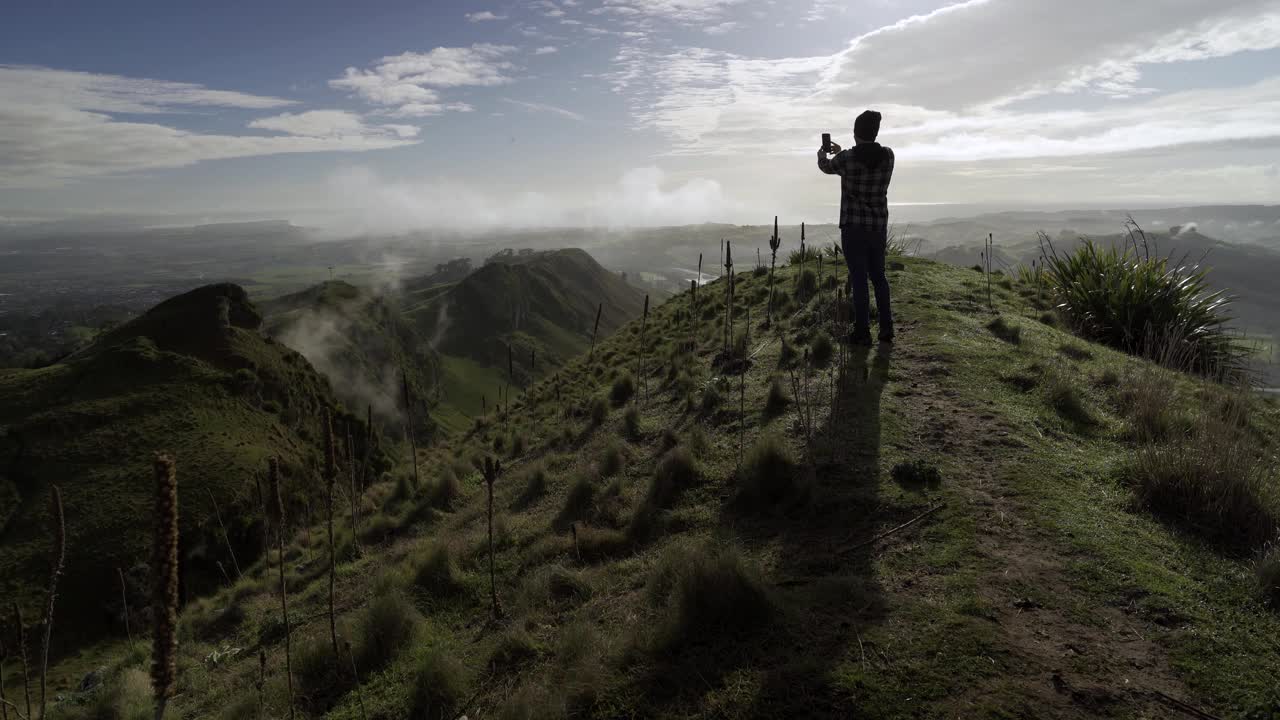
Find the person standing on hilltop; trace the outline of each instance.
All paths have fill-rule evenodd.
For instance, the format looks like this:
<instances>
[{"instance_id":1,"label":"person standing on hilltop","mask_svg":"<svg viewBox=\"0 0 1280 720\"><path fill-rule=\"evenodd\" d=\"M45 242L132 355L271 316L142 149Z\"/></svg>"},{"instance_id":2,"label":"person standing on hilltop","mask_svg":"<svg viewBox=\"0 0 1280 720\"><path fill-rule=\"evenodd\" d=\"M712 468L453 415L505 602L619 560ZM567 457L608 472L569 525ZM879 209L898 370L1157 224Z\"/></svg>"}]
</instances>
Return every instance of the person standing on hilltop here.
<instances>
[{"instance_id":1,"label":"person standing on hilltop","mask_svg":"<svg viewBox=\"0 0 1280 720\"><path fill-rule=\"evenodd\" d=\"M871 345L868 277L874 286L879 318L879 341L885 343L892 342L894 334L890 304L890 290L885 271L888 217L887 193L894 169L893 150L876 142L881 122L881 113L867 109L856 118L854 129L855 147L843 151L835 142L825 142L818 152L818 167L823 173L841 176L841 205L840 212L841 248L850 272L854 325L850 341L856 344Z\"/></svg>"}]
</instances>

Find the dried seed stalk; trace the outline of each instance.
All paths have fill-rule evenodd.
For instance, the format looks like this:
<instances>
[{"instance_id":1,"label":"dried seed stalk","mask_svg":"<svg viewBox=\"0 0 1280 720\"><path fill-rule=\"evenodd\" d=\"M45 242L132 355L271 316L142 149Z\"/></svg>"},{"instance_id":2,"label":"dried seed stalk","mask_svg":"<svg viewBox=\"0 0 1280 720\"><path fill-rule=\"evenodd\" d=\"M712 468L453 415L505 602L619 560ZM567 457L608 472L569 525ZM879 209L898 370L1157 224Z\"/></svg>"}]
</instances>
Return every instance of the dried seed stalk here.
<instances>
[{"instance_id":1,"label":"dried seed stalk","mask_svg":"<svg viewBox=\"0 0 1280 720\"><path fill-rule=\"evenodd\" d=\"M178 551L179 547L178 526L178 494L175 461L167 455L157 455L154 460L155 495L152 564L152 598L153 644L151 675L156 705L155 720L162 720L168 702L175 692L177 668L176 664L179 578Z\"/></svg>"},{"instance_id":2,"label":"dried seed stalk","mask_svg":"<svg viewBox=\"0 0 1280 720\"><path fill-rule=\"evenodd\" d=\"M43 642L40 675L40 718L46 717L47 699L47 674L52 632L52 626L57 593L57 586L64 569L66 544L64 509L60 489L57 485L51 485L50 505L54 546L54 552L46 601L43 628Z\"/></svg>"},{"instance_id":3,"label":"dried seed stalk","mask_svg":"<svg viewBox=\"0 0 1280 720\"><path fill-rule=\"evenodd\" d=\"M269 511L276 529L278 552L278 567L280 598L285 638L285 657L289 710L290 719L295 717L293 685L291 667L291 631L289 622L284 562L284 512L279 479L278 458L272 457L268 462Z\"/></svg>"}]
</instances>

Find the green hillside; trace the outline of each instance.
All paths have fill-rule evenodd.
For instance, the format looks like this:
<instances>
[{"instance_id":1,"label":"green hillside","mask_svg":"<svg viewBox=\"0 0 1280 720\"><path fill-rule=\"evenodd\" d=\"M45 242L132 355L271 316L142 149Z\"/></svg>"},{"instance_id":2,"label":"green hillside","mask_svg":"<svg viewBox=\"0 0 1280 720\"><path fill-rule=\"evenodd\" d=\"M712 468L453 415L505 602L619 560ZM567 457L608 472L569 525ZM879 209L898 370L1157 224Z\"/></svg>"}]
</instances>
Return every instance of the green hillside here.
<instances>
[{"instance_id":1,"label":"green hillside","mask_svg":"<svg viewBox=\"0 0 1280 720\"><path fill-rule=\"evenodd\" d=\"M642 313L644 294L604 268L581 249L567 249L507 257L486 264L455 283L416 289L407 316L419 334L444 355L438 420L454 431L466 427L508 382L508 347L516 392L589 348L597 310L600 314L599 337L604 338ZM408 287L419 287L410 280Z\"/></svg>"},{"instance_id":2,"label":"green hillside","mask_svg":"<svg viewBox=\"0 0 1280 720\"><path fill-rule=\"evenodd\" d=\"M1236 519L1280 517L1275 484L1280 412L1275 402L1186 376L1072 337L1033 289L995 278L990 309L982 274L925 260L903 258L893 271L899 338L893 346L850 348L831 342L833 295L844 275L802 278L794 267L780 271L777 319L766 329L767 277L738 274L730 362L723 365L725 279L654 309L643 334L636 320L531 387L507 414L491 414L416 458L424 486L413 488L403 467L365 493L360 555L337 564L337 628L353 647L336 661L330 648L327 582L290 573L292 701L285 681L285 645L272 571L260 564L243 581L183 610L175 717L234 718L290 716L338 718L652 718L1007 718L1180 717L1188 707L1220 717L1267 717L1279 708L1280 620L1258 579L1268 577ZM56 668L55 688L71 688L90 668L105 667L103 688L67 696L58 717L93 717L86 708L147 706L136 680L147 659L118 640L90 647ZM1176 490L1151 485L1155 471L1181 459L1206 502L1178 507ZM485 456L503 461L493 489L493 587L501 612L492 608L485 486L473 462ZM1218 441L1252 480L1226 501L1212 493L1231 482L1197 458L1214 458ZM295 537L284 559L325 554L319 526ZM258 694L259 651L266 656L266 683Z\"/></svg>"},{"instance_id":3,"label":"green hillside","mask_svg":"<svg viewBox=\"0 0 1280 720\"><path fill-rule=\"evenodd\" d=\"M330 281L260 304L265 317L264 332L303 354L320 373L329 379L336 396L356 414L372 407L376 423L402 438L405 426L402 378L406 378L415 404L415 428L419 441L429 441L437 431L428 411L439 370L439 358L406 321L395 297L381 296L342 281Z\"/></svg>"},{"instance_id":4,"label":"green hillside","mask_svg":"<svg viewBox=\"0 0 1280 720\"><path fill-rule=\"evenodd\" d=\"M192 597L220 584L219 560L233 573L226 546L213 521L209 492L217 499L243 564L257 558L261 543L254 478L265 470L267 457L278 454L287 479L286 491L301 504L314 481L321 408L335 405L326 383L299 354L259 334L260 315L237 285L212 285L170 299L64 361L42 369L0 371L0 565L0 596L23 603L28 618L36 617L51 552L49 497L51 483L61 487L65 507L68 559L60 594L59 645L123 628L116 571L148 562L152 482L150 464L154 452L167 451L179 458L183 528L184 591ZM363 420L348 417L357 436L364 438Z\"/></svg>"}]
</instances>

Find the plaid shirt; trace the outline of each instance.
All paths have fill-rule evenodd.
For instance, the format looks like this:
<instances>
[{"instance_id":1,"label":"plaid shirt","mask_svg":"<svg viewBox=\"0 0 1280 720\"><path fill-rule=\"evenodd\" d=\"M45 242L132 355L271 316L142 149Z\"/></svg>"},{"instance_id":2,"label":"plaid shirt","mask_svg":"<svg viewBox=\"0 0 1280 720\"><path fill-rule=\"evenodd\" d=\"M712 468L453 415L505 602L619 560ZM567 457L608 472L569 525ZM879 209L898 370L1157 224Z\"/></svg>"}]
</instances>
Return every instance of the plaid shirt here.
<instances>
[{"instance_id":1,"label":"plaid shirt","mask_svg":"<svg viewBox=\"0 0 1280 720\"><path fill-rule=\"evenodd\" d=\"M839 224L841 228L859 228L876 231L887 231L888 217L887 193L894 167L894 156L890 148L884 148L888 155L875 169L871 169L855 160L853 149L849 148L840 152L828 159L825 154L820 152L818 158L818 167L823 173L841 176L841 207Z\"/></svg>"}]
</instances>

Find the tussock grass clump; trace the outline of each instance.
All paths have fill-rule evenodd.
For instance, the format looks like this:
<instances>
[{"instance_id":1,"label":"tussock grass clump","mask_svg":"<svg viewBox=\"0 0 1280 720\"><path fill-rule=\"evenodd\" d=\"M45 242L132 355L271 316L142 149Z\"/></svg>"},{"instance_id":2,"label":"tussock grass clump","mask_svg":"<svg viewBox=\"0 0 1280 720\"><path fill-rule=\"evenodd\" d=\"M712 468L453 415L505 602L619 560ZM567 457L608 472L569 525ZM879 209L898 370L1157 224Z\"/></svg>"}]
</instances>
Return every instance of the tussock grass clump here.
<instances>
[{"instance_id":1,"label":"tussock grass clump","mask_svg":"<svg viewBox=\"0 0 1280 720\"><path fill-rule=\"evenodd\" d=\"M436 720L454 717L460 705L466 698L469 683L466 673L460 662L444 649L439 647L429 647L418 661L409 694L409 720Z\"/></svg>"},{"instance_id":2,"label":"tussock grass clump","mask_svg":"<svg viewBox=\"0 0 1280 720\"><path fill-rule=\"evenodd\" d=\"M1082 426L1094 424L1095 420L1077 384L1064 373L1055 368L1046 368L1042 376L1042 384L1048 404L1063 418L1074 424Z\"/></svg>"},{"instance_id":3,"label":"tussock grass clump","mask_svg":"<svg viewBox=\"0 0 1280 720\"><path fill-rule=\"evenodd\" d=\"M443 542L435 542L415 559L413 565L413 582L416 587L433 597L442 598L456 596L465 590L466 585L464 576L455 563L448 545Z\"/></svg>"},{"instance_id":4,"label":"tussock grass clump","mask_svg":"<svg viewBox=\"0 0 1280 720\"><path fill-rule=\"evenodd\" d=\"M1150 369L1129 374L1117 395L1118 403L1130 422L1132 439L1142 442L1162 441L1172 438L1179 429L1185 429L1188 423L1181 418L1176 406L1178 394L1171 386L1167 378Z\"/></svg>"},{"instance_id":5,"label":"tussock grass clump","mask_svg":"<svg viewBox=\"0 0 1280 720\"><path fill-rule=\"evenodd\" d=\"M635 441L641 439L642 435L640 412L636 406L632 405L625 413L623 419L623 428L625 436L630 440Z\"/></svg>"},{"instance_id":6,"label":"tussock grass clump","mask_svg":"<svg viewBox=\"0 0 1280 720\"><path fill-rule=\"evenodd\" d=\"M783 335L780 347L778 365L781 368L789 368L794 362L798 355L794 345Z\"/></svg>"},{"instance_id":7,"label":"tussock grass clump","mask_svg":"<svg viewBox=\"0 0 1280 720\"><path fill-rule=\"evenodd\" d=\"M412 604L398 592L392 591L380 594L372 600L369 606L359 617L355 632L357 642L355 650L356 661L361 673L375 672L387 666L406 648L413 642L421 622L421 616Z\"/></svg>"},{"instance_id":8,"label":"tussock grass clump","mask_svg":"<svg viewBox=\"0 0 1280 720\"><path fill-rule=\"evenodd\" d=\"M487 665L491 672L495 674L505 673L531 661L537 657L540 653L539 647L529 633L519 626L515 626L508 629L500 635L489 654Z\"/></svg>"},{"instance_id":9,"label":"tussock grass clump","mask_svg":"<svg viewBox=\"0 0 1280 720\"><path fill-rule=\"evenodd\" d=\"M51 720L154 720L155 712L151 704L151 684L145 672L137 668L128 668L113 677L104 679L103 684L92 693L84 704L79 706L64 702L51 708L49 716ZM16 710L10 717L18 717Z\"/></svg>"},{"instance_id":10,"label":"tussock grass clump","mask_svg":"<svg viewBox=\"0 0 1280 720\"><path fill-rule=\"evenodd\" d=\"M801 494L801 484L799 480L799 469L789 450L775 435L767 434L761 437L750 450L744 463L737 474L738 502L743 508L755 511L764 511L787 499L794 499Z\"/></svg>"},{"instance_id":11,"label":"tussock grass clump","mask_svg":"<svg viewBox=\"0 0 1280 720\"><path fill-rule=\"evenodd\" d=\"M1072 343L1064 343L1058 346L1058 351L1063 355L1074 360L1083 361L1092 359L1095 355L1088 348Z\"/></svg>"},{"instance_id":12,"label":"tussock grass clump","mask_svg":"<svg viewBox=\"0 0 1280 720\"><path fill-rule=\"evenodd\" d=\"M1003 316L998 316L986 325L987 329L991 331L994 336L1006 342L1016 345L1021 343L1021 339L1022 327L1007 322Z\"/></svg>"},{"instance_id":13,"label":"tussock grass clump","mask_svg":"<svg viewBox=\"0 0 1280 720\"><path fill-rule=\"evenodd\" d=\"M1051 311L1045 311L1039 316L1039 320L1041 323L1050 327L1057 327L1059 323L1058 315Z\"/></svg>"},{"instance_id":14,"label":"tussock grass clump","mask_svg":"<svg viewBox=\"0 0 1280 720\"><path fill-rule=\"evenodd\" d=\"M525 578L518 591L516 606L524 615L567 604L577 604L585 601L592 596L592 588L579 575L560 565L550 565L538 569Z\"/></svg>"},{"instance_id":15,"label":"tussock grass clump","mask_svg":"<svg viewBox=\"0 0 1280 720\"><path fill-rule=\"evenodd\" d=\"M937 467L921 459L898 463L892 469L891 474L894 480L900 484L909 487L935 487L941 484L941 474Z\"/></svg>"},{"instance_id":16,"label":"tussock grass clump","mask_svg":"<svg viewBox=\"0 0 1280 720\"><path fill-rule=\"evenodd\" d=\"M723 398L718 387L716 382L708 382L703 387L700 402L700 409L703 414L712 414L718 410L723 402Z\"/></svg>"},{"instance_id":17,"label":"tussock grass clump","mask_svg":"<svg viewBox=\"0 0 1280 720\"><path fill-rule=\"evenodd\" d=\"M778 607L760 573L737 550L708 547L692 550L678 545L671 558L665 555L655 572L664 577L649 587L650 598L665 600L666 615L654 638L653 648L660 652L675 652L690 644L720 638L729 638L764 627L777 613Z\"/></svg>"},{"instance_id":18,"label":"tussock grass clump","mask_svg":"<svg viewBox=\"0 0 1280 720\"><path fill-rule=\"evenodd\" d=\"M774 377L771 381L763 410L765 418L770 419L775 418L782 414L790 404L791 400L786 394L781 381L779 377Z\"/></svg>"},{"instance_id":19,"label":"tussock grass clump","mask_svg":"<svg viewBox=\"0 0 1280 720\"><path fill-rule=\"evenodd\" d=\"M644 503L649 508L668 508L672 506L680 493L696 484L700 476L700 469L690 452L684 448L678 447L667 452L658 462Z\"/></svg>"},{"instance_id":20,"label":"tussock grass clump","mask_svg":"<svg viewBox=\"0 0 1280 720\"><path fill-rule=\"evenodd\" d=\"M526 508L530 506L546 493L547 481L547 472L545 466L542 462L537 462L525 469L522 474L524 487L513 506L517 508Z\"/></svg>"},{"instance_id":21,"label":"tussock grass clump","mask_svg":"<svg viewBox=\"0 0 1280 720\"><path fill-rule=\"evenodd\" d=\"M595 397L590 404L589 415L592 427L600 427L608 417L609 409L608 404L603 397Z\"/></svg>"},{"instance_id":22,"label":"tussock grass clump","mask_svg":"<svg viewBox=\"0 0 1280 720\"><path fill-rule=\"evenodd\" d=\"M673 428L668 426L663 429L659 442L660 449L664 452L680 444L680 438Z\"/></svg>"},{"instance_id":23,"label":"tussock grass clump","mask_svg":"<svg viewBox=\"0 0 1280 720\"><path fill-rule=\"evenodd\" d=\"M1263 597L1269 606L1274 609L1280 609L1280 542L1273 541L1260 552L1255 564L1254 570L1258 585Z\"/></svg>"},{"instance_id":24,"label":"tussock grass clump","mask_svg":"<svg viewBox=\"0 0 1280 720\"><path fill-rule=\"evenodd\" d=\"M615 441L610 441L605 447L600 459L598 470L601 477L611 477L619 473L622 469L625 462L625 457L621 445Z\"/></svg>"},{"instance_id":25,"label":"tussock grass clump","mask_svg":"<svg viewBox=\"0 0 1280 720\"><path fill-rule=\"evenodd\" d=\"M565 498L565 503L553 523L554 528L561 531L567 529L574 523L586 517L590 510L595 499L598 484L590 474L580 473L574 479Z\"/></svg>"},{"instance_id":26,"label":"tussock grass clump","mask_svg":"<svg viewBox=\"0 0 1280 720\"><path fill-rule=\"evenodd\" d=\"M1190 433L1171 443L1149 443L1140 447L1128 473L1137 501L1157 513L1187 524L1191 529L1213 541L1241 549L1260 547L1276 538L1280 522L1280 489L1275 482L1275 469L1258 456L1251 440L1237 428L1208 413L1201 413Z\"/></svg>"},{"instance_id":27,"label":"tussock grass clump","mask_svg":"<svg viewBox=\"0 0 1280 720\"><path fill-rule=\"evenodd\" d=\"M819 332L813 339L810 346L811 353L810 357L815 367L824 368L828 366L834 353L834 345L829 335L825 332Z\"/></svg>"},{"instance_id":28,"label":"tussock grass clump","mask_svg":"<svg viewBox=\"0 0 1280 720\"><path fill-rule=\"evenodd\" d=\"M614 407L620 407L632 398L636 389L635 379L630 372L622 372L614 381L611 387L609 396L610 400Z\"/></svg>"},{"instance_id":29,"label":"tussock grass clump","mask_svg":"<svg viewBox=\"0 0 1280 720\"><path fill-rule=\"evenodd\" d=\"M816 274L813 270L805 269L800 275L795 295L799 299L804 300L813 296L816 292L818 288L818 282Z\"/></svg>"},{"instance_id":30,"label":"tussock grass clump","mask_svg":"<svg viewBox=\"0 0 1280 720\"><path fill-rule=\"evenodd\" d=\"M455 471L450 466L445 466L429 490L427 496L428 504L432 507L442 510L449 510L453 509L462 492L461 484Z\"/></svg>"}]
</instances>

